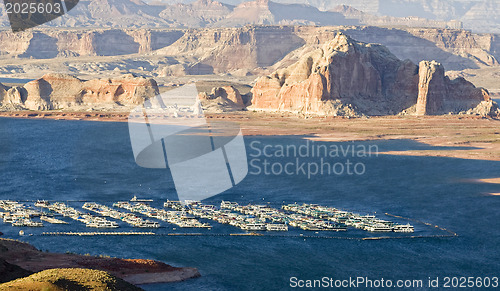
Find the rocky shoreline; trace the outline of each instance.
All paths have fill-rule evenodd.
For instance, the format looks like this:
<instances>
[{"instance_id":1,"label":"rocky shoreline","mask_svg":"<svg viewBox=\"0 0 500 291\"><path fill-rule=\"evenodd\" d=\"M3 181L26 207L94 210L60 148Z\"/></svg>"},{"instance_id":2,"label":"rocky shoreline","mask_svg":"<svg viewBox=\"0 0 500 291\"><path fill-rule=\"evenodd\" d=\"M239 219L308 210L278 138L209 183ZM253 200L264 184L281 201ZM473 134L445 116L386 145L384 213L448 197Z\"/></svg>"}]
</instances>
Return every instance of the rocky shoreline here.
<instances>
[{"instance_id":1,"label":"rocky shoreline","mask_svg":"<svg viewBox=\"0 0 500 291\"><path fill-rule=\"evenodd\" d=\"M128 118L129 112L109 112L95 111L91 112L81 111L39 111L21 110L19 111L0 111L0 117L13 118L45 119L68 120L112 121L113 122L126 122Z\"/></svg>"},{"instance_id":2,"label":"rocky shoreline","mask_svg":"<svg viewBox=\"0 0 500 291\"><path fill-rule=\"evenodd\" d=\"M126 259L97 256L82 255L67 253L66 254L42 252L31 245L27 243L10 239L0 239L0 259L10 264L34 273L49 269L70 268L80 268L104 271L135 285L154 283L162 283L177 282L201 276L196 268L185 267L174 267L158 261L141 259ZM5 276L0 273L0 278Z\"/></svg>"}]
</instances>

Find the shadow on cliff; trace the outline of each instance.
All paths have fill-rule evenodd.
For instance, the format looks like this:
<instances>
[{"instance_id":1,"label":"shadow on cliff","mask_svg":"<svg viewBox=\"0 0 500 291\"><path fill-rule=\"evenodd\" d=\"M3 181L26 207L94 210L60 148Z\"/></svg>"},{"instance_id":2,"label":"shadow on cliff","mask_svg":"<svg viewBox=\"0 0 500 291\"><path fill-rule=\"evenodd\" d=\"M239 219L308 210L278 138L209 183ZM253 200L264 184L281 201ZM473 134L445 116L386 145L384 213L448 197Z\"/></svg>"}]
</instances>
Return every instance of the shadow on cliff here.
<instances>
[{"instance_id":1,"label":"shadow on cliff","mask_svg":"<svg viewBox=\"0 0 500 291\"><path fill-rule=\"evenodd\" d=\"M139 43L135 42L134 38L122 30L117 29L115 30L110 30L104 31L95 35L95 51L97 55L103 56L124 55L129 54L133 54L138 52L140 47Z\"/></svg>"},{"instance_id":2,"label":"shadow on cliff","mask_svg":"<svg viewBox=\"0 0 500 291\"><path fill-rule=\"evenodd\" d=\"M52 37L44 33L34 32L31 40L26 51L18 57L29 57L37 59L49 59L57 57L59 53L59 49L57 45L57 38Z\"/></svg>"},{"instance_id":3,"label":"shadow on cliff","mask_svg":"<svg viewBox=\"0 0 500 291\"><path fill-rule=\"evenodd\" d=\"M479 67L477 63L471 59L454 54L439 47L432 41L414 35L407 31L399 29L376 27L369 26L369 27L346 29L342 31L351 36L354 40L370 43L378 43L385 46L400 59L408 59L417 64L423 60L435 60L443 64L446 70L478 69ZM481 62L478 58L474 58L479 62ZM458 46L457 49L464 49Z\"/></svg>"}]
</instances>

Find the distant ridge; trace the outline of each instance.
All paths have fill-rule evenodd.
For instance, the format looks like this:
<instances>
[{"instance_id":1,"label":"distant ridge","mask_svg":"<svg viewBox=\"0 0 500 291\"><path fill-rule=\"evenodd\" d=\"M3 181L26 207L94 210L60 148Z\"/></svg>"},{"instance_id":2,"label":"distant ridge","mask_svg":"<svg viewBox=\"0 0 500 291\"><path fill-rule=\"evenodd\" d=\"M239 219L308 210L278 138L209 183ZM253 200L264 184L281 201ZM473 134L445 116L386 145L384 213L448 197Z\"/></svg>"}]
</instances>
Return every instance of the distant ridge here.
<instances>
[{"instance_id":1,"label":"distant ridge","mask_svg":"<svg viewBox=\"0 0 500 291\"><path fill-rule=\"evenodd\" d=\"M167 28L231 27L252 24L277 25L296 25L375 25L380 26L401 25L413 27L460 28L462 22L465 28L480 32L500 32L500 1L491 0L475 1L467 1L437 0L433 1L417 0L393 0L387 1L369 0L257 0L247 1L225 0L221 1L211 0L182 1L166 0L142 1L138 0L83 0L67 14L44 25L54 27L107 27L134 28L157 27ZM0 12L4 17L1 26L8 27L6 11L2 6Z\"/></svg>"}]
</instances>

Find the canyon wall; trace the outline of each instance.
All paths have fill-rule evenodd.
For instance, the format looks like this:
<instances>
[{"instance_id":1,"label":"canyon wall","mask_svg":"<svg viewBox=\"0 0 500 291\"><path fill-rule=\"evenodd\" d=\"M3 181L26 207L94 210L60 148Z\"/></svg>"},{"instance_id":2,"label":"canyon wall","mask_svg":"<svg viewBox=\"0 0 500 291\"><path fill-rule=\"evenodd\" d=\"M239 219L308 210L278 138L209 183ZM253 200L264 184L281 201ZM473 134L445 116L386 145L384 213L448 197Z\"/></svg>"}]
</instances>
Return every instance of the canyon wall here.
<instances>
[{"instance_id":1,"label":"canyon wall","mask_svg":"<svg viewBox=\"0 0 500 291\"><path fill-rule=\"evenodd\" d=\"M206 28L182 30L174 29L43 29L14 33L4 30L0 32L0 55L4 60L4 68L13 58L60 59L82 56L124 56L135 54L145 57L149 54L176 60L172 63L184 65L183 74L202 74L223 73L241 70L243 75L247 72L259 74L263 69L284 67L298 60L298 50L314 49L329 41L340 31L360 41L371 43L379 43L387 47L400 59L409 59L416 63L426 59L430 56L450 70L476 69L499 66L500 52L500 36L492 34L474 34L465 30L424 28L420 29L402 28L352 27L339 26L333 27L298 26L247 26L238 28Z\"/></svg>"},{"instance_id":2,"label":"canyon wall","mask_svg":"<svg viewBox=\"0 0 500 291\"><path fill-rule=\"evenodd\" d=\"M259 27L249 26L241 28L228 28L210 29L188 30L181 38L171 45L156 51L155 55L195 57L196 61L195 65L205 69L200 71L195 67L190 68L190 74L221 73L238 70L251 71L261 67L267 67L272 65L280 60L290 52L304 45L304 40L294 34L294 27L286 27L267 26Z\"/></svg>"},{"instance_id":3,"label":"canyon wall","mask_svg":"<svg viewBox=\"0 0 500 291\"><path fill-rule=\"evenodd\" d=\"M418 94L416 108L416 115L423 115L465 112L478 106L478 105L485 106L484 102L492 102L489 93L484 89L475 87L469 82L463 78L457 78L452 80L445 75L445 69L440 63L433 61L422 61L419 65L419 73Z\"/></svg>"},{"instance_id":4,"label":"canyon wall","mask_svg":"<svg viewBox=\"0 0 500 291\"><path fill-rule=\"evenodd\" d=\"M6 30L0 31L0 41L2 45L0 48L0 54L14 57L27 58L47 59L59 57L88 56L115 56L140 53L146 53L169 45L173 43L183 35L183 31L177 30L165 30L143 29L138 30L116 29L97 29L83 30L46 29L42 30L32 30L14 33Z\"/></svg>"}]
</instances>

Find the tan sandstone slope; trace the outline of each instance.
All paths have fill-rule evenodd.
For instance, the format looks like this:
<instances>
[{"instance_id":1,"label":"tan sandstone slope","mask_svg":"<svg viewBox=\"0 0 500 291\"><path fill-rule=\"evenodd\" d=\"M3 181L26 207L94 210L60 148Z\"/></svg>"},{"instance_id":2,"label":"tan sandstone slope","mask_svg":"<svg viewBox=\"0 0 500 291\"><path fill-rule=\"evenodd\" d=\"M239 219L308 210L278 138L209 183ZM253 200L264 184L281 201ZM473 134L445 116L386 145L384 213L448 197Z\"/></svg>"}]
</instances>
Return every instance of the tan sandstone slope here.
<instances>
[{"instance_id":1,"label":"tan sandstone slope","mask_svg":"<svg viewBox=\"0 0 500 291\"><path fill-rule=\"evenodd\" d=\"M360 43L339 32L334 39L321 47L301 57L298 62L284 69L278 70L268 76L259 78L253 89L252 107L256 109L278 110L331 115L343 115L347 116L396 114L403 111L412 112L419 114L441 114L466 112L486 115L496 110L486 90L479 88L462 78L451 80L444 75L444 68L436 62L421 62L419 67L409 60L401 61L382 45Z\"/></svg>"},{"instance_id":2,"label":"tan sandstone slope","mask_svg":"<svg viewBox=\"0 0 500 291\"><path fill-rule=\"evenodd\" d=\"M11 281L0 285L0 290L51 290L55 291L74 290L81 290L134 291L144 290L127 282L104 271L79 268L61 268L55 269L45 270L26 277Z\"/></svg>"}]
</instances>

